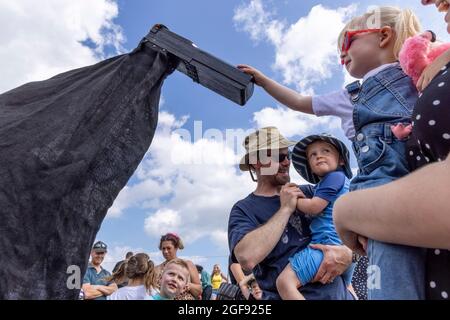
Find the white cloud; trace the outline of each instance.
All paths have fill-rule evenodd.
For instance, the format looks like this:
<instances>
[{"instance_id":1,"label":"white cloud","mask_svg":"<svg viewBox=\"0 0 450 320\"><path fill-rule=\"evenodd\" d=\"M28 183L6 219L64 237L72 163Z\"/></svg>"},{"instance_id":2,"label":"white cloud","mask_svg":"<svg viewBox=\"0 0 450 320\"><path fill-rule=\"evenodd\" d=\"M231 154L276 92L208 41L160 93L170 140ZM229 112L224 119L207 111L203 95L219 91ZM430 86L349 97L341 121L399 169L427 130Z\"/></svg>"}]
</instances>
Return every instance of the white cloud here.
<instances>
[{"instance_id":1,"label":"white cloud","mask_svg":"<svg viewBox=\"0 0 450 320\"><path fill-rule=\"evenodd\" d=\"M144 226L146 232L150 235L156 237L166 233L173 232L179 230L181 222L180 216L179 212L171 209L160 209L150 216L145 219Z\"/></svg>"},{"instance_id":2,"label":"white cloud","mask_svg":"<svg viewBox=\"0 0 450 320\"><path fill-rule=\"evenodd\" d=\"M112 46L117 53L123 50L121 44L125 41L120 27L112 21L118 14L118 7L115 0L42 0L38 1L30 0L17 0L13 1L3 0L0 3L0 21L5 22L0 29L0 70L2 70L2 76L0 80L0 93L13 88L26 82L42 80L62 72L92 64L105 57L105 47ZM93 45L87 46L82 43L88 41Z\"/></svg>"},{"instance_id":3,"label":"white cloud","mask_svg":"<svg viewBox=\"0 0 450 320\"><path fill-rule=\"evenodd\" d=\"M273 19L273 14L265 9L261 1L261 0L251 0L248 4L244 4L236 8L233 19L237 24L239 28L248 33L253 40L258 41L263 40L271 34L278 44L279 40L277 36L283 27L279 22Z\"/></svg>"},{"instance_id":4,"label":"white cloud","mask_svg":"<svg viewBox=\"0 0 450 320\"><path fill-rule=\"evenodd\" d=\"M140 165L135 175L137 182L129 185L121 191L113 206L108 213L108 218L119 217L132 208L137 208L147 214L144 224L144 230L152 238L157 238L162 234L170 231L179 233L187 245L201 238L209 239L223 253L227 253L227 228L229 212L234 203L243 198L251 192L255 186L248 175L239 173L236 167L241 153L236 146L225 139L227 135L218 130L204 131L202 137L195 137L185 136L189 132L184 132L179 128L184 125L188 117L177 118L173 115L166 112L161 112L159 125L150 149L148 153ZM246 131L240 130L242 135L233 140L240 146Z\"/></svg>"},{"instance_id":5,"label":"white cloud","mask_svg":"<svg viewBox=\"0 0 450 320\"><path fill-rule=\"evenodd\" d=\"M375 5L396 5L403 8L410 8L418 15L425 29L430 29L436 32L439 38L448 42L450 37L446 31L443 13L438 13L434 6L423 7L418 1L410 1L406 4L400 0L376 1L368 7L360 6L356 3L343 8L330 9L320 5L313 6L308 15L300 18L297 22L290 25L286 22L277 20L276 15L264 5L262 0L251 0L235 8L234 20L238 29L248 33L254 42L267 41L275 47L275 60L273 64L274 70L281 73L285 84L294 86L304 94L314 94L314 87L333 77L338 68L338 56L336 42L337 37L344 24L352 17L365 11L369 7ZM344 70L344 83L347 84L355 80Z\"/></svg>"},{"instance_id":6,"label":"white cloud","mask_svg":"<svg viewBox=\"0 0 450 320\"><path fill-rule=\"evenodd\" d=\"M352 5L334 10L326 8L321 5L314 6L306 17L302 17L292 25L276 20L273 13L269 12L264 6L261 0L252 0L248 4L238 7L235 11L234 20L238 28L249 33L252 39L257 41L264 39L275 45L276 55L273 67L283 75L285 85L295 85L303 94L313 94L315 85L331 78L338 62L337 44L337 38L340 31L344 26L344 22L356 11L357 5Z\"/></svg>"},{"instance_id":7,"label":"white cloud","mask_svg":"<svg viewBox=\"0 0 450 320\"><path fill-rule=\"evenodd\" d=\"M177 232L188 245L200 239L208 239L216 247L220 254L228 252L227 235L227 226L229 213L233 204L253 191L255 186L248 174L238 172L236 166L243 152L240 148L244 136L250 131L242 130L232 139L220 131L205 131L201 137L184 136L180 128L187 122L188 116L178 118L168 112L161 112L159 125L151 148L136 172L137 182L124 188L108 213L108 218L119 217L132 208L136 208L146 213L143 230L154 239L167 232ZM313 118L281 107L276 109L266 108L254 114L255 126L277 125L287 137L305 134L316 128L340 127L338 123L324 118ZM299 183L306 182L291 168L292 181Z\"/></svg>"},{"instance_id":8,"label":"white cloud","mask_svg":"<svg viewBox=\"0 0 450 320\"><path fill-rule=\"evenodd\" d=\"M335 117L316 117L318 116L304 114L284 107L270 108L272 107L267 107L256 113L255 112L253 120L258 128L262 127L273 126L278 127L282 134L287 137L301 136L308 135L314 132L329 132L332 130L340 128L340 120Z\"/></svg>"}]
</instances>

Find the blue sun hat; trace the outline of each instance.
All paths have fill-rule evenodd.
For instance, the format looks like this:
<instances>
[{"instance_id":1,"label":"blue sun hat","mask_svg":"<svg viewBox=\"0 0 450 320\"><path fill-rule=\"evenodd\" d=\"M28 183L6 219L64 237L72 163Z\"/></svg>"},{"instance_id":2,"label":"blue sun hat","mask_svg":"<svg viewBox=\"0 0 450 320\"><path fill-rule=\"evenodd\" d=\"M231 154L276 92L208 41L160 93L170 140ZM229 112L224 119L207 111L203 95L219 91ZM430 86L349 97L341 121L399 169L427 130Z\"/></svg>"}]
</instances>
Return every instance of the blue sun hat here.
<instances>
[{"instance_id":1,"label":"blue sun hat","mask_svg":"<svg viewBox=\"0 0 450 320\"><path fill-rule=\"evenodd\" d=\"M343 142L333 136L329 134L324 133L319 135L311 135L306 137L297 143L294 148L292 154L292 159L293 165L296 171L307 181L313 184L318 184L320 181L320 177L313 173L309 165L306 152L308 146L314 142L319 141L323 141L328 143L334 146L338 151L344 162L342 168L346 176L347 176L350 180L353 176L350 165L350 154L348 149Z\"/></svg>"}]
</instances>

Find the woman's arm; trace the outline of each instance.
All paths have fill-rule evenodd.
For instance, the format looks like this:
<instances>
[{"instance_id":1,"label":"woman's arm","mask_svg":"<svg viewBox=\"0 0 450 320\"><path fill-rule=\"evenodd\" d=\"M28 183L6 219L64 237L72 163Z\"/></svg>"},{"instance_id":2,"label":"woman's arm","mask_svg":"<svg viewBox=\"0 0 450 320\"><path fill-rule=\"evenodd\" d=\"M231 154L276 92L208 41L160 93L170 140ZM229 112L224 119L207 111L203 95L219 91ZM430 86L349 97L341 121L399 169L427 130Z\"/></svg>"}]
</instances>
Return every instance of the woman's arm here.
<instances>
[{"instance_id":1,"label":"woman's arm","mask_svg":"<svg viewBox=\"0 0 450 320\"><path fill-rule=\"evenodd\" d=\"M425 68L420 77L417 83L417 89L421 92L424 90L442 69L445 66L450 62L450 49L443 53L437 58L429 65Z\"/></svg>"},{"instance_id":2,"label":"woman's arm","mask_svg":"<svg viewBox=\"0 0 450 320\"><path fill-rule=\"evenodd\" d=\"M189 290L190 293L196 298L198 298L202 293L202 286L199 279L198 272L195 266L192 261L186 260L185 260L187 263L189 267L190 277L190 282L188 286Z\"/></svg>"},{"instance_id":3,"label":"woman's arm","mask_svg":"<svg viewBox=\"0 0 450 320\"><path fill-rule=\"evenodd\" d=\"M228 277L221 272L222 282L228 282Z\"/></svg>"},{"instance_id":4,"label":"woman's arm","mask_svg":"<svg viewBox=\"0 0 450 320\"><path fill-rule=\"evenodd\" d=\"M346 245L355 251L362 252L361 247L358 243L357 236L361 235L375 240L392 243L429 248L437 248L450 249L450 157L445 161L427 166L399 180L383 186L367 190L352 192L338 199L334 207L334 218L337 231Z\"/></svg>"}]
</instances>

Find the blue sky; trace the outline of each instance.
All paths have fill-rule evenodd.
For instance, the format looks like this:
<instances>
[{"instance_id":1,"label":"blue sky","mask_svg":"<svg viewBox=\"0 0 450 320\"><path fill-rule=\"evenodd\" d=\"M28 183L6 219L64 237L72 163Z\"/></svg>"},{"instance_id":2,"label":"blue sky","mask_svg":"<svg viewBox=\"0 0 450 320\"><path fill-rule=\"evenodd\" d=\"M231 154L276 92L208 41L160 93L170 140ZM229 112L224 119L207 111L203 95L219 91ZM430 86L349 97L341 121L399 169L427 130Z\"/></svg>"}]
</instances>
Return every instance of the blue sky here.
<instances>
[{"instance_id":1,"label":"blue sky","mask_svg":"<svg viewBox=\"0 0 450 320\"><path fill-rule=\"evenodd\" d=\"M95 63L107 57L133 50L154 24L161 23L192 41L204 50L234 65L241 63L251 64L275 79L301 92L319 94L339 89L350 80L339 65L335 41L340 29L350 17L366 9L368 5L395 4L405 6L405 1L308 1L230 0L225 1L195 0L191 1L171 0L40 0L38 7L33 0L0 0L0 20L7 22L0 32L0 69L4 75L0 80L0 93L29 81L42 80L61 72ZM345 140L338 121L329 118L321 119L292 112L279 105L258 87L246 107L241 107L196 84L180 73L174 73L165 82L162 93L159 127L152 145L143 162L117 199L103 223L97 237L107 243L111 249L105 263L108 269L129 250L148 252L157 263L163 260L157 249L159 236L168 231L177 232L185 241L186 249L179 252L180 256L187 257L211 270L214 263L219 263L226 270L228 252L226 235L228 215L233 204L250 193L254 185L248 176L240 174L236 165L242 152L239 141L222 140L231 129L244 131L263 126L276 125L290 139L299 139L306 134L329 132ZM406 3L419 14L425 28L435 30L441 38L448 41L442 14L438 14L433 7L425 8L420 6L420 0L411 0ZM294 182L302 183L300 177L291 170ZM194 139L194 125L203 129ZM190 133L192 137L186 140L186 133Z\"/></svg>"}]
</instances>

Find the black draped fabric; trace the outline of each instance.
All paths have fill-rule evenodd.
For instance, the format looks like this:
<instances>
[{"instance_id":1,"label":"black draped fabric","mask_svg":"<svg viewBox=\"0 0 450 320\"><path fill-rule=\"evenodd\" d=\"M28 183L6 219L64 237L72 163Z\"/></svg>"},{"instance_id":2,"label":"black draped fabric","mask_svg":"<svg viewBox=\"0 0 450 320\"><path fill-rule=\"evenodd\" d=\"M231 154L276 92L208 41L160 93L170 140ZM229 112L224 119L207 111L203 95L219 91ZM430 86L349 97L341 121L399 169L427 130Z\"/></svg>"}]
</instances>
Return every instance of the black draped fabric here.
<instances>
[{"instance_id":1,"label":"black draped fabric","mask_svg":"<svg viewBox=\"0 0 450 320\"><path fill-rule=\"evenodd\" d=\"M102 221L117 195L126 184L149 148L156 128L161 87L165 78L173 69L171 60L166 54L155 51L142 44L131 53L109 59L95 65L67 72L45 81L30 83L0 95L0 299L77 299L79 289L69 289L76 281L69 266L79 266L81 273L81 280L86 269L91 247Z\"/></svg>"}]
</instances>

